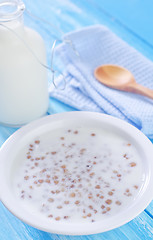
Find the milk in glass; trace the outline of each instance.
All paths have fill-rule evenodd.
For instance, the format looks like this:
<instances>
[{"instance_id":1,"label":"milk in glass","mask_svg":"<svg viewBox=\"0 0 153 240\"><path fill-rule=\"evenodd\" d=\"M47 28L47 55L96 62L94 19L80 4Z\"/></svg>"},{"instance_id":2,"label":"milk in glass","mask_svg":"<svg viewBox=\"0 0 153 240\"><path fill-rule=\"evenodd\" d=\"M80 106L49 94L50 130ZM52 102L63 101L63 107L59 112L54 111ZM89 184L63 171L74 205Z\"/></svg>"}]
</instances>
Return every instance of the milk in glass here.
<instances>
[{"instance_id":1,"label":"milk in glass","mask_svg":"<svg viewBox=\"0 0 153 240\"><path fill-rule=\"evenodd\" d=\"M22 16L24 9L24 4L20 1L1 1L0 4L0 123L12 126L18 126L29 122L46 114L48 106L48 90L47 73L45 68L40 63L41 61L44 65L46 61L46 55L44 43L40 35L32 29L28 28L23 25Z\"/></svg>"}]
</instances>

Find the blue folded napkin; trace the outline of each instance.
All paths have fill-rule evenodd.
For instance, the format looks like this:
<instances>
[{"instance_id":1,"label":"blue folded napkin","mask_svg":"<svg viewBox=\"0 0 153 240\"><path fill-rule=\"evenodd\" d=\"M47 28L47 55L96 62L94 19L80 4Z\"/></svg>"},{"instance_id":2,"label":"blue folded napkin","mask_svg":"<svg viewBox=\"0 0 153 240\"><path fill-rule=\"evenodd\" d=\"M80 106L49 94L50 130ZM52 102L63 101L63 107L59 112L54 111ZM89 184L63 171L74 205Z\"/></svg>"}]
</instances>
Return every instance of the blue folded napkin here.
<instances>
[{"instance_id":1,"label":"blue folded napkin","mask_svg":"<svg viewBox=\"0 0 153 240\"><path fill-rule=\"evenodd\" d=\"M93 74L96 67L103 64L118 64L130 70L134 75L137 82L149 88L153 89L153 63L122 40L105 27L101 25L97 25L89 27L65 35L63 39L70 39L79 55L79 58L70 44L64 43L60 44L56 49L56 55L61 58L65 65L66 70L64 74L66 81L66 87L64 90L60 90L63 84L63 78L61 75L58 79L58 87L56 88L52 85L50 88L50 96L56 98L61 101L80 110L89 111L96 111L112 115L127 121L135 126L150 138L153 138L153 100L136 94L123 92L121 91L112 89L105 86L100 83L95 79Z\"/></svg>"}]
</instances>

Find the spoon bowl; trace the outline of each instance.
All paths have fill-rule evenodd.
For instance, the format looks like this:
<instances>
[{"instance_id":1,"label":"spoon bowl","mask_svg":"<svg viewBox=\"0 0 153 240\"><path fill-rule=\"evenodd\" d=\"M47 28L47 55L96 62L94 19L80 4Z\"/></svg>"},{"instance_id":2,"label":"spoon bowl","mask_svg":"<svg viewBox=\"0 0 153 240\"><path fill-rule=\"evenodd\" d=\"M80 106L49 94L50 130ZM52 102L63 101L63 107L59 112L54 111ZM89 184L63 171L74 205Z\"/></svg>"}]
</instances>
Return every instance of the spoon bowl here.
<instances>
[{"instance_id":1,"label":"spoon bowl","mask_svg":"<svg viewBox=\"0 0 153 240\"><path fill-rule=\"evenodd\" d=\"M94 72L95 77L98 81L107 86L115 89L125 91L143 95L153 99L153 90L147 88L139 84L137 84L131 72L125 68L122 67L117 65L104 65L97 67Z\"/></svg>"}]
</instances>

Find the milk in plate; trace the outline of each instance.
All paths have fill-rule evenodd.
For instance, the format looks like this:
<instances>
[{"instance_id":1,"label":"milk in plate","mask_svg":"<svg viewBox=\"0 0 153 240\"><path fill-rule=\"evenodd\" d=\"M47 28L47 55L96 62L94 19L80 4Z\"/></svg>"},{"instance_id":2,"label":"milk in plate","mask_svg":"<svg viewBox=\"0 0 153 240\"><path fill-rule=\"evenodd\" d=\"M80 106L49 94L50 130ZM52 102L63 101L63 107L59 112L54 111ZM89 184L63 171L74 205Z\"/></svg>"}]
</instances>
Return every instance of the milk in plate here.
<instances>
[{"instance_id":1,"label":"milk in plate","mask_svg":"<svg viewBox=\"0 0 153 240\"><path fill-rule=\"evenodd\" d=\"M134 201L140 190L143 182L142 166L141 159L137 150L133 144L128 140L118 135L104 130L105 129L72 126L68 128L57 129L53 131L45 133L31 140L20 152L16 158L20 163L17 172L14 176L13 185L13 189L17 198L21 201L23 207L28 211L49 221L93 222L113 216L127 208Z\"/></svg>"}]
</instances>

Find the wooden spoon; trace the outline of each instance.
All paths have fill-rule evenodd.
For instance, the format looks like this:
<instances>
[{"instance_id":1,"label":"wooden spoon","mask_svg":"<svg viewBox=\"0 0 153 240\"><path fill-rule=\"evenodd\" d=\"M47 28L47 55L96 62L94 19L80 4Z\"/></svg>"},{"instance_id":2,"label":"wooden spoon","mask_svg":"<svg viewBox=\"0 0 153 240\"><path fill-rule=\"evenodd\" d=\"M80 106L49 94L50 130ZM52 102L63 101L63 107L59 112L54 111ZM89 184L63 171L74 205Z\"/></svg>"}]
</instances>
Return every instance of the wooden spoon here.
<instances>
[{"instance_id":1,"label":"wooden spoon","mask_svg":"<svg viewBox=\"0 0 153 240\"><path fill-rule=\"evenodd\" d=\"M109 87L124 91L130 92L138 94L149 97L149 98L153 99L153 90L147 88L139 84L137 84L131 72L124 68L116 65L102 65L95 69L95 70L94 74L96 79L100 82Z\"/></svg>"}]
</instances>

